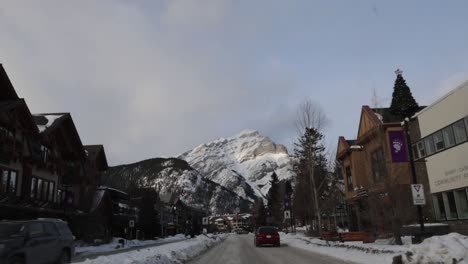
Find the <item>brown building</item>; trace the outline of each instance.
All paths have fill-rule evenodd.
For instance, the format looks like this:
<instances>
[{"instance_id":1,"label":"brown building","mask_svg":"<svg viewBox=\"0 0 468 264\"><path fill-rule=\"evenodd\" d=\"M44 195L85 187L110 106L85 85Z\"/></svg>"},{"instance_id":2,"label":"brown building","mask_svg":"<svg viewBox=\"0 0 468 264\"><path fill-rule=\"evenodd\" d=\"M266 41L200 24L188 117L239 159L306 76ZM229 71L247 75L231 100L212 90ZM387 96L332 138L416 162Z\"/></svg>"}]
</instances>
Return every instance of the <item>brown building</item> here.
<instances>
[{"instance_id":1,"label":"brown building","mask_svg":"<svg viewBox=\"0 0 468 264\"><path fill-rule=\"evenodd\" d=\"M411 182L411 173L404 131L400 119L390 114L389 109L385 108L372 109L368 106L362 106L360 122L356 140L347 140L343 137L339 138L337 154L337 159L341 162L345 184L345 195L349 209L351 230L366 230L378 232L389 232L393 229L403 224L416 223L416 207L413 206L410 186Z\"/></svg>"},{"instance_id":2,"label":"brown building","mask_svg":"<svg viewBox=\"0 0 468 264\"><path fill-rule=\"evenodd\" d=\"M88 155L86 153L70 113L31 114L24 100L19 97L0 63L0 219L27 219L41 217L50 217L68 219L73 216L82 215L89 211L94 194L99 183L102 171L108 168L103 146L89 146Z\"/></svg>"}]
</instances>

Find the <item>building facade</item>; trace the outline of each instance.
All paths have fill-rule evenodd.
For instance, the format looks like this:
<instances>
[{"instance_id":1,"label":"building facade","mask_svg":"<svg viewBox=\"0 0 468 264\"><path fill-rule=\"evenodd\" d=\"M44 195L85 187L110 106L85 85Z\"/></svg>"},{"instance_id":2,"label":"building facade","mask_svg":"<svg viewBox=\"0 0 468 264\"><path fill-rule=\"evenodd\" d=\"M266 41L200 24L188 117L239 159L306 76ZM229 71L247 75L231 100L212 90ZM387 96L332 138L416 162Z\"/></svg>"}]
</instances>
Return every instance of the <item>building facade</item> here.
<instances>
[{"instance_id":1,"label":"building facade","mask_svg":"<svg viewBox=\"0 0 468 264\"><path fill-rule=\"evenodd\" d=\"M350 220L350 229L371 231L379 233L390 232L400 225L416 222L416 208L412 206L411 189L411 172L406 143L406 138L400 119L390 114L389 108L371 108L364 105L361 110L361 115L357 138L352 140L347 140L343 137L339 138L337 154L337 160L341 162L345 186L345 194Z\"/></svg>"},{"instance_id":2,"label":"building facade","mask_svg":"<svg viewBox=\"0 0 468 264\"><path fill-rule=\"evenodd\" d=\"M412 148L417 170L418 177L427 177L429 187L427 199L429 202L427 206L432 207L436 220L449 223L453 231L468 234L468 138L468 81L451 92L441 98L415 115L412 128Z\"/></svg>"}]
</instances>

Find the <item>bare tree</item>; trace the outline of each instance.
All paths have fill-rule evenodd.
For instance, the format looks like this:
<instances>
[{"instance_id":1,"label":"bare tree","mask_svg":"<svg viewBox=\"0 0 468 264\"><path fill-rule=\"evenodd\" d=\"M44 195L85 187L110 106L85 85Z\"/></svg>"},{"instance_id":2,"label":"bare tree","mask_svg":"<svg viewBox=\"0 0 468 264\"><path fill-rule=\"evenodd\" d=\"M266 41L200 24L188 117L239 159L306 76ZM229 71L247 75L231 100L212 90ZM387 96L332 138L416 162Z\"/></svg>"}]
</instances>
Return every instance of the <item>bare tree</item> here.
<instances>
[{"instance_id":1,"label":"bare tree","mask_svg":"<svg viewBox=\"0 0 468 264\"><path fill-rule=\"evenodd\" d=\"M298 118L296 122L296 126L300 135L299 138L302 138L304 134L312 133L316 133L320 135L324 127L328 123L326 116L318 105L313 103L309 98L301 104L298 111ZM313 207L309 208L311 209L310 218L315 212L315 216L318 226L318 233L320 237L322 232L321 216L321 212L319 204L319 190L323 185L325 181L317 181L318 178L325 178L317 176L324 176L322 175L315 175L317 170L315 169L316 165L316 157L311 145L309 144L305 144L306 148L304 150L307 161L307 168L311 192L313 195Z\"/></svg>"}]
</instances>

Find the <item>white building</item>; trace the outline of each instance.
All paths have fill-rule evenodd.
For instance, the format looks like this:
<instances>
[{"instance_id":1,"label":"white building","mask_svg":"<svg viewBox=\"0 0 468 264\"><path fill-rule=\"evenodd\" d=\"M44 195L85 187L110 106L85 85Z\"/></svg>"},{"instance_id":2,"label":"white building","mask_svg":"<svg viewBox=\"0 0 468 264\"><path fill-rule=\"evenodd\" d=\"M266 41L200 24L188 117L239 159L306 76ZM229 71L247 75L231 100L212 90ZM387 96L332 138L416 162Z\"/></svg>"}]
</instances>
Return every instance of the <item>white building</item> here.
<instances>
[{"instance_id":1,"label":"white building","mask_svg":"<svg viewBox=\"0 0 468 264\"><path fill-rule=\"evenodd\" d=\"M436 220L451 222L453 223L468 219L468 133L468 82L465 83L441 98L415 115L419 124L420 134L420 140L414 141L413 150L416 162L425 160L428 179L434 212ZM425 206L431 206L430 203Z\"/></svg>"}]
</instances>

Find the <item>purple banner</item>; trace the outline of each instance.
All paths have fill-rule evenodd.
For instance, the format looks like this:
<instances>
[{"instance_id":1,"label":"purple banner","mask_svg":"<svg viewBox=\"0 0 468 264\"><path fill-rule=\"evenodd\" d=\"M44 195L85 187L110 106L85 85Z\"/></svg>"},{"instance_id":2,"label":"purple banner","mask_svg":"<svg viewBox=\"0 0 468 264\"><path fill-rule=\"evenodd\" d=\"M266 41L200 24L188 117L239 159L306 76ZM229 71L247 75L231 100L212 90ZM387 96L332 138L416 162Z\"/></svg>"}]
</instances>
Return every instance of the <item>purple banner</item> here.
<instances>
[{"instance_id":1,"label":"purple banner","mask_svg":"<svg viewBox=\"0 0 468 264\"><path fill-rule=\"evenodd\" d=\"M392 162L396 163L401 162L408 162L407 151L405 136L404 131L389 131L389 141L392 159Z\"/></svg>"}]
</instances>

